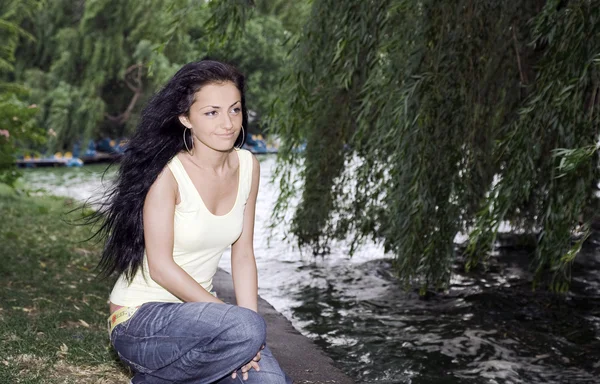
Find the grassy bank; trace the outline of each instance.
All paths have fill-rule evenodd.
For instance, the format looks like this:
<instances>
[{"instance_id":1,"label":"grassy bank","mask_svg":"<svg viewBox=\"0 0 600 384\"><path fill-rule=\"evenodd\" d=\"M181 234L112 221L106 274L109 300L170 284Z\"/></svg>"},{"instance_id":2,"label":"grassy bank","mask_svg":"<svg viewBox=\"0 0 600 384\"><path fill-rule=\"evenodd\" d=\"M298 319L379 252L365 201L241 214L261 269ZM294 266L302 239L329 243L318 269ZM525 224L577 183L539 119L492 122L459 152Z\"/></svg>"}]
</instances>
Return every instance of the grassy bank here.
<instances>
[{"instance_id":1,"label":"grassy bank","mask_svg":"<svg viewBox=\"0 0 600 384\"><path fill-rule=\"evenodd\" d=\"M97 280L93 270L102 245L82 241L89 235L88 229L67 224L64 219L77 219L76 214L64 215L77 204L69 199L50 197L36 197L18 196L0 183L0 295L0 383L128 383L127 373L119 363L109 345L106 328L107 298L113 281Z\"/></svg>"}]
</instances>

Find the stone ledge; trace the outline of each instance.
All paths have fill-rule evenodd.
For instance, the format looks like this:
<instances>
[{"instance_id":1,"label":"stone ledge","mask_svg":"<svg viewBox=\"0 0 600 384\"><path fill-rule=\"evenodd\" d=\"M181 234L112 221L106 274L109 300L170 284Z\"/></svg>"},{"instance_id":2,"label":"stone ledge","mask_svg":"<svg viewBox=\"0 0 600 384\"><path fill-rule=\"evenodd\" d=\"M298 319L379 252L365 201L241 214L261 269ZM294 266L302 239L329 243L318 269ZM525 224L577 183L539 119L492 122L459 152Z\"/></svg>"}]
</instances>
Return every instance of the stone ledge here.
<instances>
[{"instance_id":1,"label":"stone ledge","mask_svg":"<svg viewBox=\"0 0 600 384\"><path fill-rule=\"evenodd\" d=\"M327 356L309 339L299 333L284 316L279 313L267 302L259 296L258 309L260 314L264 317L267 324L267 343L283 369L293 379L295 384L354 384L352 380L333 365L333 360ZM220 268L213 279L214 289L222 300L231 303L235 303L235 299L231 275Z\"/></svg>"}]
</instances>

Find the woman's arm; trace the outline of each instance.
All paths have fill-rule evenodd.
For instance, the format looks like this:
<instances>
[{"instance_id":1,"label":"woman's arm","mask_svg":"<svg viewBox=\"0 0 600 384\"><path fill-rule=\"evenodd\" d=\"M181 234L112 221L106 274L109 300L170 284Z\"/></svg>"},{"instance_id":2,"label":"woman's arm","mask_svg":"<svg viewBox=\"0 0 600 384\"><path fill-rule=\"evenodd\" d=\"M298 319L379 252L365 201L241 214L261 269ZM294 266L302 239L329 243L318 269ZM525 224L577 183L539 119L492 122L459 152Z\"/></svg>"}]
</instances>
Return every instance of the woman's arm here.
<instances>
[{"instance_id":1,"label":"woman's arm","mask_svg":"<svg viewBox=\"0 0 600 384\"><path fill-rule=\"evenodd\" d=\"M150 188L145 201L143 211L144 238L150 276L153 280L172 294L185 302L211 302L224 303L208 292L175 262L173 258L174 226L174 216L177 199L177 183L169 168L164 169Z\"/></svg>"},{"instance_id":2,"label":"woman's arm","mask_svg":"<svg viewBox=\"0 0 600 384\"><path fill-rule=\"evenodd\" d=\"M232 274L237 305L257 312L258 289L256 261L255 260L253 242L255 219L255 212L260 176L260 166L258 160L252 155L253 161L252 186L246 204L243 222L243 229L242 233L236 242L232 245L231 260L231 264Z\"/></svg>"}]
</instances>

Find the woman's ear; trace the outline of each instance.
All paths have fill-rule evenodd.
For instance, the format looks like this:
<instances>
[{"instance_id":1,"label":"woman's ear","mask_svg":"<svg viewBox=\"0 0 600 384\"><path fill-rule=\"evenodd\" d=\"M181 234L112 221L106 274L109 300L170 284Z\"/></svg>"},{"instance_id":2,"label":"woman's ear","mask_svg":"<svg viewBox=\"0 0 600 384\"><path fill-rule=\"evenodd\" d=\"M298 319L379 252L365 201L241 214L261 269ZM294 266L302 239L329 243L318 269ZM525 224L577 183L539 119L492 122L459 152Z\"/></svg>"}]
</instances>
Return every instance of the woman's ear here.
<instances>
[{"instance_id":1,"label":"woman's ear","mask_svg":"<svg viewBox=\"0 0 600 384\"><path fill-rule=\"evenodd\" d=\"M187 128L191 128L192 126L187 116L183 115L179 115L178 117L181 124L185 126Z\"/></svg>"}]
</instances>

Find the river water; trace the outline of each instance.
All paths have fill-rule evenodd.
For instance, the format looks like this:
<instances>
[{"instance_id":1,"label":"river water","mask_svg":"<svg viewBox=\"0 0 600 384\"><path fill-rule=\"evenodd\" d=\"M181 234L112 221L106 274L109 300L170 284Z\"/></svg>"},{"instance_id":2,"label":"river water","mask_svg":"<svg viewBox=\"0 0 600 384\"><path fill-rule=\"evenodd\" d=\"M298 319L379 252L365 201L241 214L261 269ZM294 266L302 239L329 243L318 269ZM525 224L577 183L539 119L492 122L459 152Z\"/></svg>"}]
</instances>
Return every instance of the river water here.
<instances>
[{"instance_id":1,"label":"river water","mask_svg":"<svg viewBox=\"0 0 600 384\"><path fill-rule=\"evenodd\" d=\"M276 187L269 183L275 164L275 157L261 157L261 186L256 209L255 250L258 265L261 296L287 317L300 332L314 340L345 372L359 383L479 383L493 384L540 383L600 383L600 253L594 245L586 247L574 266L572 292L559 296L531 290L531 276L527 271L527 249L502 248L490 258L486 273L476 271L466 274L459 260L456 264L449 292L420 296L414 291L406 291L396 282L390 261L377 244L367 244L350 259L347 244L335 244L325 258L304 254L290 244L276 237L269 242L269 217L277 195ZM80 168L62 168L25 170L24 181L29 188L84 200L102 191L102 164ZM229 271L229 255L225 254L219 266ZM600 236L593 234L593 240L600 245Z\"/></svg>"}]
</instances>

